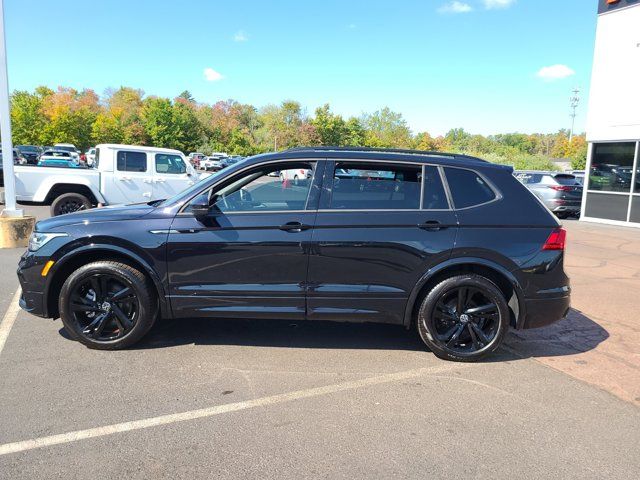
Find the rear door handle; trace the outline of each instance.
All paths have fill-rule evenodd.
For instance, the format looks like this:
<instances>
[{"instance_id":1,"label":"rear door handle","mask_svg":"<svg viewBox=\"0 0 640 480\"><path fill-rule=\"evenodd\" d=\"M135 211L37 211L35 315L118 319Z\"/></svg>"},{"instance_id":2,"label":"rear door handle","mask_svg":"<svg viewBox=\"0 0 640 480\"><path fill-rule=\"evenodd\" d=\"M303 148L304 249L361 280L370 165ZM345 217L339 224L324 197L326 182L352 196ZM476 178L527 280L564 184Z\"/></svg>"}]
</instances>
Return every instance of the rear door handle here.
<instances>
[{"instance_id":1,"label":"rear door handle","mask_svg":"<svg viewBox=\"0 0 640 480\"><path fill-rule=\"evenodd\" d=\"M429 231L439 231L439 230L447 228L447 227L442 225L439 221L431 220L430 220L418 225L418 228Z\"/></svg>"},{"instance_id":2,"label":"rear door handle","mask_svg":"<svg viewBox=\"0 0 640 480\"><path fill-rule=\"evenodd\" d=\"M303 224L299 222L289 222L285 224L280 226L279 229L285 231L293 233L303 232L301 231L307 230L312 227L308 225Z\"/></svg>"}]
</instances>

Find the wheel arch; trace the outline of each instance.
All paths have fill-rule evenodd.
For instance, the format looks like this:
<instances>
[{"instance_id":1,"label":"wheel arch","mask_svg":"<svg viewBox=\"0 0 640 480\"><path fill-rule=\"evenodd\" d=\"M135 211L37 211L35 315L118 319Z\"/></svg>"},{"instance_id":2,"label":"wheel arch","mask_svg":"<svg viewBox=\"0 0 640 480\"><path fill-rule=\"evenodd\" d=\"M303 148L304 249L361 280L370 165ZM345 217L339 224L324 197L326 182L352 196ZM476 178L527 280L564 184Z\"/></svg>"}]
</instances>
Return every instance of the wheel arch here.
<instances>
[{"instance_id":1,"label":"wheel arch","mask_svg":"<svg viewBox=\"0 0 640 480\"><path fill-rule=\"evenodd\" d=\"M163 284L155 271L144 259L132 252L116 245L87 245L71 251L59 259L49 273L44 293L46 312L49 317L55 318L59 317L58 304L58 299L62 286L70 274L81 266L96 261L116 261L124 263L139 270L150 278L155 288L162 317L170 317L170 309L167 303Z\"/></svg>"},{"instance_id":2,"label":"wheel arch","mask_svg":"<svg viewBox=\"0 0 640 480\"><path fill-rule=\"evenodd\" d=\"M504 267L494 262L482 258L466 257L460 257L451 259L427 271L419 280L410 295L405 309L404 320L405 327L410 328L415 318L416 313L424 296L436 285L446 278L463 273L473 273L484 276L493 282L504 294L509 307L511 316L510 323L512 327L519 327L526 314L522 288L516 277Z\"/></svg>"},{"instance_id":3,"label":"wheel arch","mask_svg":"<svg viewBox=\"0 0 640 480\"><path fill-rule=\"evenodd\" d=\"M95 206L99 203L105 203L105 201L101 194L93 189L91 185L76 183L57 183L52 185L44 197L42 202L48 205L52 204L59 196L69 193L74 193L86 196Z\"/></svg>"}]
</instances>

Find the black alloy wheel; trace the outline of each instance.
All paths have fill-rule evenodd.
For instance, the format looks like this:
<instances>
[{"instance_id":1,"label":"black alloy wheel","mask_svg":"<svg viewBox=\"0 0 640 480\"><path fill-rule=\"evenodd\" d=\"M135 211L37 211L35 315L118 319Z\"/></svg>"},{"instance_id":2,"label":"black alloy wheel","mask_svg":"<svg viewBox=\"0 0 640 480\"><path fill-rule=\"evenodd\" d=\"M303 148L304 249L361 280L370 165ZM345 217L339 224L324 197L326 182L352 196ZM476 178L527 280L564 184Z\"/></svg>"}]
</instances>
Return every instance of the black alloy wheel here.
<instances>
[{"instance_id":1,"label":"black alloy wheel","mask_svg":"<svg viewBox=\"0 0 640 480\"><path fill-rule=\"evenodd\" d=\"M60 293L59 302L59 311L66 331L75 339L91 348L110 350L125 348L135 343L143 337L154 324L158 311L158 302L155 287L145 275L131 266L116 261L97 261L81 267L72 273L65 282Z\"/></svg>"},{"instance_id":2,"label":"black alloy wheel","mask_svg":"<svg viewBox=\"0 0 640 480\"><path fill-rule=\"evenodd\" d=\"M461 361L474 361L496 349L501 343L509 324L509 310L503 294L493 282L478 275L470 274L451 277L438 284L424 299L418 317L418 330L422 338L435 354L442 358Z\"/></svg>"},{"instance_id":3,"label":"black alloy wheel","mask_svg":"<svg viewBox=\"0 0 640 480\"><path fill-rule=\"evenodd\" d=\"M128 286L122 279L110 274L95 274L76 284L72 290L69 307L76 322L82 330L82 334L90 337L96 341L109 341L124 337L135 325L140 310L139 301L132 287Z\"/></svg>"},{"instance_id":4,"label":"black alloy wheel","mask_svg":"<svg viewBox=\"0 0 640 480\"><path fill-rule=\"evenodd\" d=\"M51 205L51 215L55 216L72 213L83 210L90 209L92 206L91 201L84 195L76 193L68 193L62 195L55 199Z\"/></svg>"}]
</instances>

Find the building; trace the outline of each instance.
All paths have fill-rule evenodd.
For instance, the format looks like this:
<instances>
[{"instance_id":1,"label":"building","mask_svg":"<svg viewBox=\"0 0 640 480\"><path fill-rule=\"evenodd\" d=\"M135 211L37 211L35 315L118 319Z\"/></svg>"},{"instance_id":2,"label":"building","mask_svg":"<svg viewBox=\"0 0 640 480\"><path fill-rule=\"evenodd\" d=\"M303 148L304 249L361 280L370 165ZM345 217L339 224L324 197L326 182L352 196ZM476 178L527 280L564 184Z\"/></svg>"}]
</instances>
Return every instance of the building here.
<instances>
[{"instance_id":1,"label":"building","mask_svg":"<svg viewBox=\"0 0 640 480\"><path fill-rule=\"evenodd\" d=\"M587 120L587 139L589 146L587 161L586 187L582 202L581 220L585 220L640 227L640 21L640 0L599 0L595 48Z\"/></svg>"}]
</instances>

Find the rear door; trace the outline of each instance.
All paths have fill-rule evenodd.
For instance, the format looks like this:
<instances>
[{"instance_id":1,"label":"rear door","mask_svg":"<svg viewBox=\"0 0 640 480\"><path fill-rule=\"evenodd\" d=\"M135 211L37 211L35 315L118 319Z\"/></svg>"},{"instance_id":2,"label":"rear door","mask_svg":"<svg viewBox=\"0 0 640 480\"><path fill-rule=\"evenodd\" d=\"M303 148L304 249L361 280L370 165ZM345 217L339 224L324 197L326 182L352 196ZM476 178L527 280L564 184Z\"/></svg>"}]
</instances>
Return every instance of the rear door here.
<instances>
[{"instance_id":1,"label":"rear door","mask_svg":"<svg viewBox=\"0 0 640 480\"><path fill-rule=\"evenodd\" d=\"M168 153L153 153L153 190L152 199L164 199L175 195L194 183L189 176L189 171L186 163L182 156L178 154Z\"/></svg>"},{"instance_id":2,"label":"rear door","mask_svg":"<svg viewBox=\"0 0 640 480\"><path fill-rule=\"evenodd\" d=\"M111 179L111 187L104 191L104 196L108 203L112 205L117 204L124 204L146 202L152 200L152 193L153 189L151 168L147 153L142 151L126 150L117 150L115 153L114 170Z\"/></svg>"},{"instance_id":3,"label":"rear door","mask_svg":"<svg viewBox=\"0 0 640 480\"><path fill-rule=\"evenodd\" d=\"M313 233L308 278L307 311L309 320L372 321L387 323L402 323L408 297L418 281L428 268L448 258L454 243L456 231L456 218L448 203L439 167L414 163L363 161L327 161L320 204Z\"/></svg>"}]
</instances>

